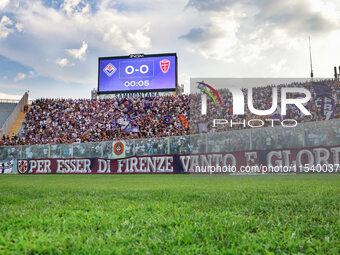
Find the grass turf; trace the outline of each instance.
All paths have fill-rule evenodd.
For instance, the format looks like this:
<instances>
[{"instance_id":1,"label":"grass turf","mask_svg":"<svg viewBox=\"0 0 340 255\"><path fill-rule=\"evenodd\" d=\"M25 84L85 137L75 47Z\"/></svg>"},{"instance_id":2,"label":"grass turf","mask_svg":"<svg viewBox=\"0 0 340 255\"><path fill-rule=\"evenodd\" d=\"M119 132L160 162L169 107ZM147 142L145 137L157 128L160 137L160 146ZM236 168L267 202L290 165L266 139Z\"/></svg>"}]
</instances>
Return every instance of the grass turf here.
<instances>
[{"instance_id":1,"label":"grass turf","mask_svg":"<svg viewBox=\"0 0 340 255\"><path fill-rule=\"evenodd\" d=\"M339 218L340 192L340 179L337 175L257 176L127 175L123 176L113 175L100 176L96 175L47 175L23 176L0 176L0 254L57 254L61 253L86 254L129 254L133 253L146 254L235 254L245 253L250 254L292 253L311 254L340 254Z\"/></svg>"}]
</instances>

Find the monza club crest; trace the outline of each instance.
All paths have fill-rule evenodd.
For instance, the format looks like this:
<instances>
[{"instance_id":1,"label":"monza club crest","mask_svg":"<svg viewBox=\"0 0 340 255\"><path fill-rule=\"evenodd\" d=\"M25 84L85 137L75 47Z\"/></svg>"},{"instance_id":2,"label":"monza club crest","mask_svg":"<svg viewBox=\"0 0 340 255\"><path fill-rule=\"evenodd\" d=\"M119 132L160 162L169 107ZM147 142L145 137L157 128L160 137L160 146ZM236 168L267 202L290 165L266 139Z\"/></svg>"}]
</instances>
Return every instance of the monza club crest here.
<instances>
[{"instance_id":1,"label":"monza club crest","mask_svg":"<svg viewBox=\"0 0 340 255\"><path fill-rule=\"evenodd\" d=\"M27 172L29 168L28 161L26 160L19 160L18 163L17 168L19 173L22 174L26 173Z\"/></svg>"},{"instance_id":2,"label":"monza club crest","mask_svg":"<svg viewBox=\"0 0 340 255\"><path fill-rule=\"evenodd\" d=\"M169 69L170 65L170 61L166 59L164 59L160 61L160 67L163 73L167 73Z\"/></svg>"}]
</instances>

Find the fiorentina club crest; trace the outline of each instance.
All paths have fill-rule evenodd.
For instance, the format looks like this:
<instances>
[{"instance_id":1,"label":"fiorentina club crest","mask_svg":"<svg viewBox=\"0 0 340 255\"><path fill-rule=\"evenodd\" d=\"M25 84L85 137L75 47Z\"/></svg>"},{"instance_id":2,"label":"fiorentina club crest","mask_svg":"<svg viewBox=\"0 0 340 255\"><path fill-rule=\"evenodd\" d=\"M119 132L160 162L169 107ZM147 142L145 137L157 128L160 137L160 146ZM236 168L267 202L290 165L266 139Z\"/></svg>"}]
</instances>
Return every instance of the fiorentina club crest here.
<instances>
[{"instance_id":1,"label":"fiorentina club crest","mask_svg":"<svg viewBox=\"0 0 340 255\"><path fill-rule=\"evenodd\" d=\"M26 173L28 170L28 161L26 160L19 160L18 163L18 167L17 165L18 171L21 175L22 174Z\"/></svg>"},{"instance_id":2,"label":"fiorentina club crest","mask_svg":"<svg viewBox=\"0 0 340 255\"><path fill-rule=\"evenodd\" d=\"M109 78L110 77L117 71L115 70L117 70L115 66L112 65L114 64L109 63L103 70Z\"/></svg>"},{"instance_id":3,"label":"fiorentina club crest","mask_svg":"<svg viewBox=\"0 0 340 255\"><path fill-rule=\"evenodd\" d=\"M160 67L163 73L167 73L169 69L170 65L170 61L166 59L162 60L160 62Z\"/></svg>"},{"instance_id":4,"label":"fiorentina club crest","mask_svg":"<svg viewBox=\"0 0 340 255\"><path fill-rule=\"evenodd\" d=\"M124 144L121 142L117 142L114 146L114 147L113 149L115 154L117 155L121 155L124 151Z\"/></svg>"}]
</instances>

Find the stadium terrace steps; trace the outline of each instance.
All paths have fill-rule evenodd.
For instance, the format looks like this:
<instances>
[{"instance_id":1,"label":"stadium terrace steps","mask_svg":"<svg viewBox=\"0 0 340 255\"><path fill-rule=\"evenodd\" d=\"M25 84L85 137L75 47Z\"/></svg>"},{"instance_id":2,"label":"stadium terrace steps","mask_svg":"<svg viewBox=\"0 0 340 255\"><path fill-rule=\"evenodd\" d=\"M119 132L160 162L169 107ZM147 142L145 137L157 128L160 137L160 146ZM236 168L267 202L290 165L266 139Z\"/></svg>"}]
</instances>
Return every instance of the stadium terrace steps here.
<instances>
[{"instance_id":1,"label":"stadium terrace steps","mask_svg":"<svg viewBox=\"0 0 340 255\"><path fill-rule=\"evenodd\" d=\"M13 111L17 105L17 103L0 103L0 129L2 128L6 121Z\"/></svg>"},{"instance_id":2,"label":"stadium terrace steps","mask_svg":"<svg viewBox=\"0 0 340 255\"><path fill-rule=\"evenodd\" d=\"M9 134L7 134L11 137L13 135L17 134L19 131L25 119L26 113L23 111L21 111L18 116L18 117L11 128ZM28 105L28 109L27 113L28 112L31 106L32 105Z\"/></svg>"}]
</instances>

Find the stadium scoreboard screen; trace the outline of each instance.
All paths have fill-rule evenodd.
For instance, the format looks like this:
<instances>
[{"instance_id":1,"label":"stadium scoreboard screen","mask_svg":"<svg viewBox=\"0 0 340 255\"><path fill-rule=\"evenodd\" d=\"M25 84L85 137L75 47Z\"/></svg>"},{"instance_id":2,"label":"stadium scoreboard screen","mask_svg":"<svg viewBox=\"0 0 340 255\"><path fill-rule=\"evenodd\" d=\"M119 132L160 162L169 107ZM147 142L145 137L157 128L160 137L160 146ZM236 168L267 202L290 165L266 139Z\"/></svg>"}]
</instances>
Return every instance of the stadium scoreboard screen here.
<instances>
[{"instance_id":1,"label":"stadium scoreboard screen","mask_svg":"<svg viewBox=\"0 0 340 255\"><path fill-rule=\"evenodd\" d=\"M137 54L128 56L116 57L105 57L99 58L98 85L98 94L121 93L131 92L152 91L175 91L177 82L177 58L176 53L170 53L168 54L155 54L149 55Z\"/></svg>"}]
</instances>

